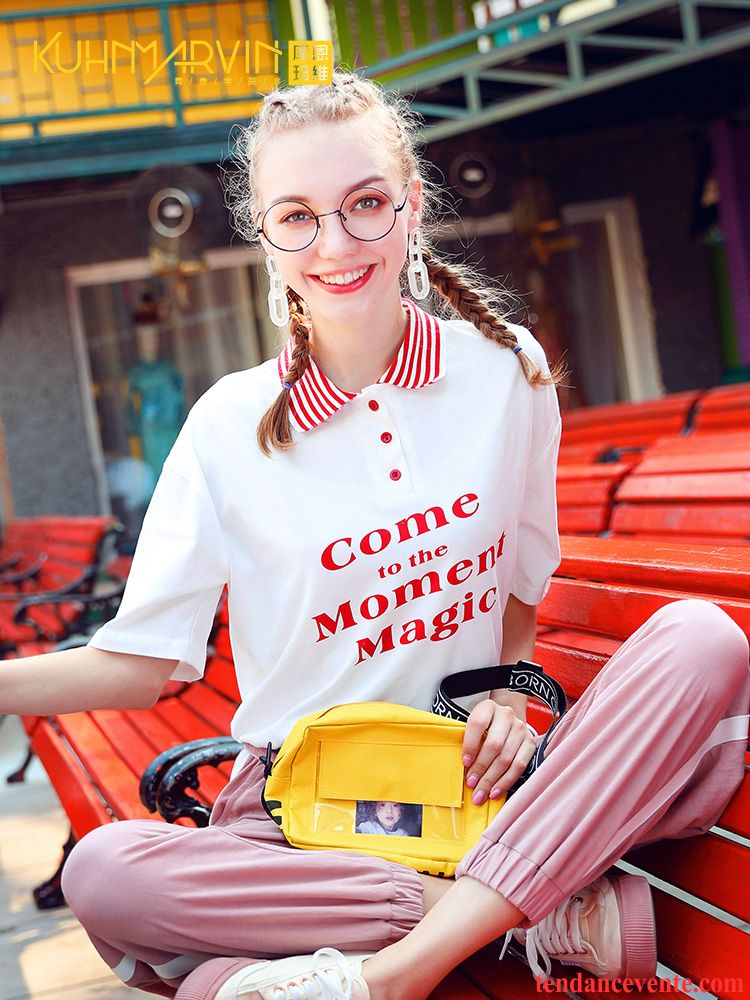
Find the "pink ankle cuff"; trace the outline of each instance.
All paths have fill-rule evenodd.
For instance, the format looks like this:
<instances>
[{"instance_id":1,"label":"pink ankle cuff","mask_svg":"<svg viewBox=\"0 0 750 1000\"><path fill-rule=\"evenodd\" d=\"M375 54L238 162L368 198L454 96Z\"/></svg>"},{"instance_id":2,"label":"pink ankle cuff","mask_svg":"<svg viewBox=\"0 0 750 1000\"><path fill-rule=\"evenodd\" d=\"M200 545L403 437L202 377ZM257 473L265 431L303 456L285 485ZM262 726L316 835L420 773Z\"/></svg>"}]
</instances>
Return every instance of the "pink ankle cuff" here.
<instances>
[{"instance_id":1,"label":"pink ankle cuff","mask_svg":"<svg viewBox=\"0 0 750 1000\"><path fill-rule=\"evenodd\" d=\"M538 865L525 857L512 847L482 837L473 849L461 860L455 874L456 878L466 875L492 888L525 914L527 919L518 926L525 928L536 924L554 908L566 895Z\"/></svg>"}]
</instances>

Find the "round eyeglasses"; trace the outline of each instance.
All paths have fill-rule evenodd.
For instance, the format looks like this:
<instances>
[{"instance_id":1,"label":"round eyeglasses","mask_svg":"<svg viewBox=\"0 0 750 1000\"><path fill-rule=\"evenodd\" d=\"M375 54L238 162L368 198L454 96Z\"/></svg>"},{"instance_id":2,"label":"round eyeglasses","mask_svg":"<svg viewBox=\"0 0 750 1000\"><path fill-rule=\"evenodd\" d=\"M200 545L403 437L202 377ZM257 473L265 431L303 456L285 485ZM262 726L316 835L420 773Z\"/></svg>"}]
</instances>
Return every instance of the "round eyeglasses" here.
<instances>
[{"instance_id":1,"label":"round eyeglasses","mask_svg":"<svg viewBox=\"0 0 750 1000\"><path fill-rule=\"evenodd\" d=\"M258 231L263 234L270 244L283 251L293 252L305 249L313 243L320 229L320 218L331 215L338 215L344 230L355 239L363 241L376 241L386 236L394 228L397 213L404 208L408 194L408 187L401 205L395 206L389 195L375 187L362 187L345 196L339 208L331 212L316 214L306 203L295 201L284 201L272 206L263 214Z\"/></svg>"}]
</instances>

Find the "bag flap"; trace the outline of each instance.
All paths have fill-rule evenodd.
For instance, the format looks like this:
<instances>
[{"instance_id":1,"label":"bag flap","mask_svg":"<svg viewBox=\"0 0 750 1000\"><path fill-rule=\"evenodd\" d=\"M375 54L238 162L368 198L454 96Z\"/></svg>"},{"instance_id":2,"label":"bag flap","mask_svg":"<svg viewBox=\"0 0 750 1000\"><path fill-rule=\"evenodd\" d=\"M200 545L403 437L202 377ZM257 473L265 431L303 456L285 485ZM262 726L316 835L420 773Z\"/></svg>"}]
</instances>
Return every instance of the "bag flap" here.
<instances>
[{"instance_id":1,"label":"bag flap","mask_svg":"<svg viewBox=\"0 0 750 1000\"><path fill-rule=\"evenodd\" d=\"M338 740L318 743L319 761L316 791L321 798L360 801L377 801L382 800L459 808L462 803L464 774L460 746L421 742L415 734L414 742L382 743Z\"/></svg>"}]
</instances>

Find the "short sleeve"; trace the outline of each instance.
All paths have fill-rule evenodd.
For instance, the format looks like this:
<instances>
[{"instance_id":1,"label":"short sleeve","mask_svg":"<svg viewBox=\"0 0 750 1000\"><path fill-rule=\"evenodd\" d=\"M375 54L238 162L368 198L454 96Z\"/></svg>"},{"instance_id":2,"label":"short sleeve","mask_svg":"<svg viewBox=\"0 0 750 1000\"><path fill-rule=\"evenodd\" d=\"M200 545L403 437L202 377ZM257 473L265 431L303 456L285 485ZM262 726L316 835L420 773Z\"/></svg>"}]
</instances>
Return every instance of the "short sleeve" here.
<instances>
[{"instance_id":1,"label":"short sleeve","mask_svg":"<svg viewBox=\"0 0 750 1000\"><path fill-rule=\"evenodd\" d=\"M208 641L218 603L230 574L220 522L191 439L189 417L165 463L145 516L123 597L116 617L101 627L88 643L98 649L180 660L171 677L177 680L195 680L203 675Z\"/></svg>"},{"instance_id":2,"label":"short sleeve","mask_svg":"<svg viewBox=\"0 0 750 1000\"><path fill-rule=\"evenodd\" d=\"M516 563L510 589L511 593L524 603L531 605L539 604L548 592L552 575L559 565L561 556L557 524L556 485L556 472L560 433L559 426L556 435L528 468L518 525Z\"/></svg>"},{"instance_id":3,"label":"short sleeve","mask_svg":"<svg viewBox=\"0 0 750 1000\"><path fill-rule=\"evenodd\" d=\"M557 463L561 432L561 422L558 399L554 385L532 390L532 425L529 463L527 467L517 529L517 558L509 592L526 604L537 605L543 600L549 589L552 575L559 566L561 558L557 518L556 485ZM519 341L546 373L549 369L542 348L529 332L524 330L524 336L519 335Z\"/></svg>"}]
</instances>

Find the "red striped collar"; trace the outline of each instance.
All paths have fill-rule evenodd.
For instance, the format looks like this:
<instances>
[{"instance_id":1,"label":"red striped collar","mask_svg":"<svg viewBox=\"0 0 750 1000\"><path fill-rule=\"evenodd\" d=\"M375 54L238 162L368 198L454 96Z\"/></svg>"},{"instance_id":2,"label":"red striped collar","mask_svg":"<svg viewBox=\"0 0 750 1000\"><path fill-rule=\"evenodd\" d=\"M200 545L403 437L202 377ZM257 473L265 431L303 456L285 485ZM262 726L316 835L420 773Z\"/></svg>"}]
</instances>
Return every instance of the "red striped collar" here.
<instances>
[{"instance_id":1,"label":"red striped collar","mask_svg":"<svg viewBox=\"0 0 750 1000\"><path fill-rule=\"evenodd\" d=\"M401 301L408 315L408 326L397 356L386 372L378 379L377 383L391 383L404 388L418 388L428 385L445 375L445 361L439 321L408 299L402 297ZM311 357L308 367L301 378L290 389L290 418L293 428L302 432L310 430L327 420L358 394L338 388L323 372ZM279 378L282 383L290 366L293 344L290 338L278 359Z\"/></svg>"}]
</instances>

